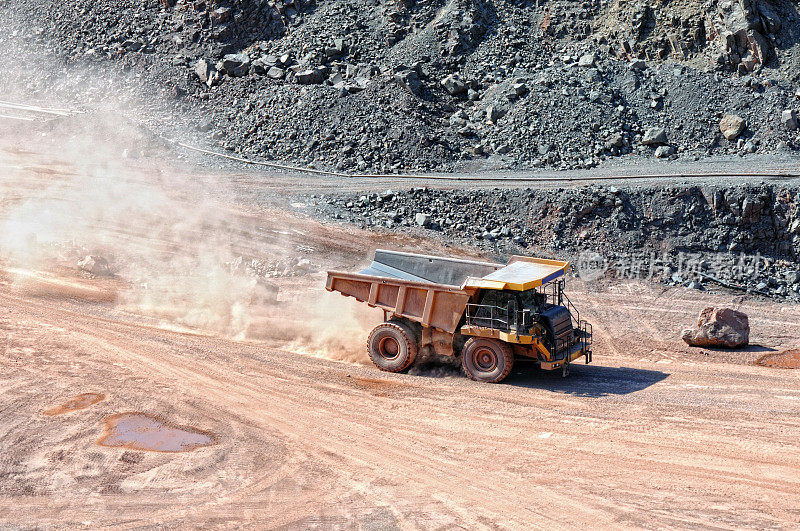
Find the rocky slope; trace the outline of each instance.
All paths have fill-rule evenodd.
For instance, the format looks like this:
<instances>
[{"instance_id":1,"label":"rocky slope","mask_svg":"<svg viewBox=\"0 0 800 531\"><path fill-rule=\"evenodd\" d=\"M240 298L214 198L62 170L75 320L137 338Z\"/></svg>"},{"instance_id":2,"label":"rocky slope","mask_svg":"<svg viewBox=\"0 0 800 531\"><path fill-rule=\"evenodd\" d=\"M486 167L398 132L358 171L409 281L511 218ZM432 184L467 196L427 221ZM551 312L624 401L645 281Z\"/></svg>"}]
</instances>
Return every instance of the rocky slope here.
<instances>
[{"instance_id":1,"label":"rocky slope","mask_svg":"<svg viewBox=\"0 0 800 531\"><path fill-rule=\"evenodd\" d=\"M590 167L620 156L699 157L724 153L768 152L800 148L795 116L800 104L800 17L797 2L786 0L674 0L659 3L610 1L426 0L115 0L105 1L7 0L0 3L3 26L0 37L7 48L38 46L51 52L65 68L60 78L95 69L120 78L168 108L180 110L180 120L198 139L245 155L355 171L447 170L455 168ZM720 121L726 113L742 118L735 135L721 130ZM29 70L26 77L9 75L2 83L32 83ZM12 56L3 60L12 74L20 72ZM664 134L643 143L652 128L662 128ZM73 84L78 102L87 80Z\"/></svg>"},{"instance_id":2,"label":"rocky slope","mask_svg":"<svg viewBox=\"0 0 800 531\"><path fill-rule=\"evenodd\" d=\"M761 184L730 186L603 187L591 186L561 190L511 189L440 190L416 188L409 191L362 195L332 195L309 198L323 216L350 223L396 231L440 233L447 241L476 246L503 259L514 253L572 259L578 273L597 274L598 267L620 277L653 278L672 284L691 285L702 290L703 284L719 285L714 279L781 298L800 301L800 269L796 258L800 255L800 191L795 187Z\"/></svg>"}]
</instances>

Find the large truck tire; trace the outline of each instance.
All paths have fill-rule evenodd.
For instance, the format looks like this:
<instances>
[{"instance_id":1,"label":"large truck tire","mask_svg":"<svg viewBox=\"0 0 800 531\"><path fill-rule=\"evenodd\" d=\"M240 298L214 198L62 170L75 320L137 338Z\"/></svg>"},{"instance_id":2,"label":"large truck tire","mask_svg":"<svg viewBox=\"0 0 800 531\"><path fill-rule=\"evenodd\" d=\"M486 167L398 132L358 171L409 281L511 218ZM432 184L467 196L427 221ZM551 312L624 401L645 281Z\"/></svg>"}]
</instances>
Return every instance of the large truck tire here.
<instances>
[{"instance_id":1,"label":"large truck tire","mask_svg":"<svg viewBox=\"0 0 800 531\"><path fill-rule=\"evenodd\" d=\"M397 321L390 321L381 324L374 328L370 334L367 345L369 356L377 367L384 371L391 372L400 372L408 368L415 361L418 351L418 343L415 332L404 323Z\"/></svg>"},{"instance_id":2,"label":"large truck tire","mask_svg":"<svg viewBox=\"0 0 800 531\"><path fill-rule=\"evenodd\" d=\"M510 346L502 342L491 339L477 338L471 338L466 343L462 352L462 367L469 378L476 381L492 383L497 383L505 379L512 369L514 359L513 352Z\"/></svg>"}]
</instances>

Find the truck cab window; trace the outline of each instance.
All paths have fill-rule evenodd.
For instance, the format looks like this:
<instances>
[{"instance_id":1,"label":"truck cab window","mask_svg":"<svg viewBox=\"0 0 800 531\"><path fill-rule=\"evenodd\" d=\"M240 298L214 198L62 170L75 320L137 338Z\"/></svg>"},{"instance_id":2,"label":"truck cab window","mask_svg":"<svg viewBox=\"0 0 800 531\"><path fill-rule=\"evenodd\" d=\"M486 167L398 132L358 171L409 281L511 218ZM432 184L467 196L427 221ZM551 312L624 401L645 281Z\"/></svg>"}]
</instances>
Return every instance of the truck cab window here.
<instances>
[{"instance_id":1,"label":"truck cab window","mask_svg":"<svg viewBox=\"0 0 800 531\"><path fill-rule=\"evenodd\" d=\"M547 302L547 298L545 294L539 292L535 289L531 289L519 293L521 307L529 310L533 313L541 313L545 309Z\"/></svg>"},{"instance_id":2,"label":"truck cab window","mask_svg":"<svg viewBox=\"0 0 800 531\"><path fill-rule=\"evenodd\" d=\"M480 304L483 305L496 306L505 309L511 301L515 299L515 292L510 292L495 290L486 290L482 296Z\"/></svg>"}]
</instances>

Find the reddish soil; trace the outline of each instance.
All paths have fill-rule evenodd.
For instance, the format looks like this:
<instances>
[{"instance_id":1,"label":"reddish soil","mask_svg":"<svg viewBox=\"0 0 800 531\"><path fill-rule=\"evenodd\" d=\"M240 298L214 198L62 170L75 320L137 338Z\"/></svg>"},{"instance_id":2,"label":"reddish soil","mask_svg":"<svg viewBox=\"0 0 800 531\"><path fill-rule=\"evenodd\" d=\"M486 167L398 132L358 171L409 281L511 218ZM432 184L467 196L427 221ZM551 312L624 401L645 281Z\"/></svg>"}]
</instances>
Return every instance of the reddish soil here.
<instances>
[{"instance_id":1,"label":"reddish soil","mask_svg":"<svg viewBox=\"0 0 800 531\"><path fill-rule=\"evenodd\" d=\"M382 315L322 290L325 268L354 269L377 246L449 254L455 252L434 241L394 237L319 222L280 206L282 191L275 189L269 204L220 196L213 205L226 216L217 226L245 257L302 254L314 263L318 272L273 279L280 289L277 304L252 307L241 328L185 310L214 309L200 290L176 291L158 301L135 296L155 293L154 283L134 282L122 273L129 267L168 262L122 261L122 253L155 248L189 268L206 236L197 226L181 227L184 246L164 227L140 224L146 213L129 214L124 223L85 223L117 254L118 278L85 278L69 268L73 261L57 254L35 267L4 266L47 278L46 289L29 289L9 273L0 278L0 449L0 527L424 528L797 528L800 522L800 373L753 365L765 352L790 350L800 344L800 307L742 297L639 283L567 283L571 299L595 328L594 363L574 366L566 379L519 364L502 385L473 383L449 367L431 367L408 374L381 373L365 361L365 335ZM107 418L129 411L146 412L173 427L193 426L214 434L216 444L184 452L149 452L98 445ZM680 340L680 331L693 323L700 308L729 305L750 315L751 348L728 352L689 348ZM61 173L41 172L38 164L17 153L0 188L0 215L74 169L59 167ZM40 413L74 394L74 389L94 389L110 398L69 415L45 416ZM200 286L219 300L228 288L212 291L220 277L196 275L188 287ZM242 304L222 304L225 316ZM199 210L196 196L180 200ZM176 275L168 287L183 286Z\"/></svg>"},{"instance_id":2,"label":"reddish soil","mask_svg":"<svg viewBox=\"0 0 800 531\"><path fill-rule=\"evenodd\" d=\"M800 369L800 350L794 349L776 353L767 354L759 358L756 362L757 365L768 367L786 369Z\"/></svg>"},{"instance_id":3,"label":"reddish soil","mask_svg":"<svg viewBox=\"0 0 800 531\"><path fill-rule=\"evenodd\" d=\"M43 415L52 416L59 415L87 408L105 399L105 395L97 393L82 393L71 399L60 406L43 411Z\"/></svg>"}]
</instances>

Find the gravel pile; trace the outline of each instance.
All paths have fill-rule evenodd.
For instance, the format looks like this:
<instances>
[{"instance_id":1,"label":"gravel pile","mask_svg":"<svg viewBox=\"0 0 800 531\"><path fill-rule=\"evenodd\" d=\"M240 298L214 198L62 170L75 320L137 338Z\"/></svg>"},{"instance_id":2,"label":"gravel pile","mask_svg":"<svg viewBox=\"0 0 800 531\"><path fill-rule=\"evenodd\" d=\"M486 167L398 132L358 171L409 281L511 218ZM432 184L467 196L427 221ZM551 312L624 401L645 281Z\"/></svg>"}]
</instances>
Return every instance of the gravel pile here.
<instances>
[{"instance_id":1,"label":"gravel pile","mask_svg":"<svg viewBox=\"0 0 800 531\"><path fill-rule=\"evenodd\" d=\"M622 188L594 186L560 190L506 189L442 190L418 188L402 192L389 191L372 195L316 196L311 199L322 216L363 226L413 232L438 233L447 241L476 246L500 257L516 254L530 254L572 259L577 264L588 258L600 260L618 275L654 278L673 285L680 284L702 289L704 284L717 283L711 278L781 298L800 301L800 268L796 259L800 253L800 189L761 184L730 187L700 187Z\"/></svg>"},{"instance_id":2,"label":"gravel pile","mask_svg":"<svg viewBox=\"0 0 800 531\"><path fill-rule=\"evenodd\" d=\"M696 158L730 153L749 154L800 149L796 115L800 107L800 19L795 2L787 0L690 0L678 3L555 0L536 2L501 0L115 0L5 0L0 2L0 41L6 50L0 87L34 85L33 93L44 99L54 86L71 85L78 105L85 91L137 91L150 106L158 103L176 115L162 128L180 126L188 137L244 155L341 170L383 172L493 168L589 168L618 157ZM58 72L41 72L22 57L21 48L46 50L61 62ZM732 135L720 123L728 115L740 118L741 127Z\"/></svg>"}]
</instances>

